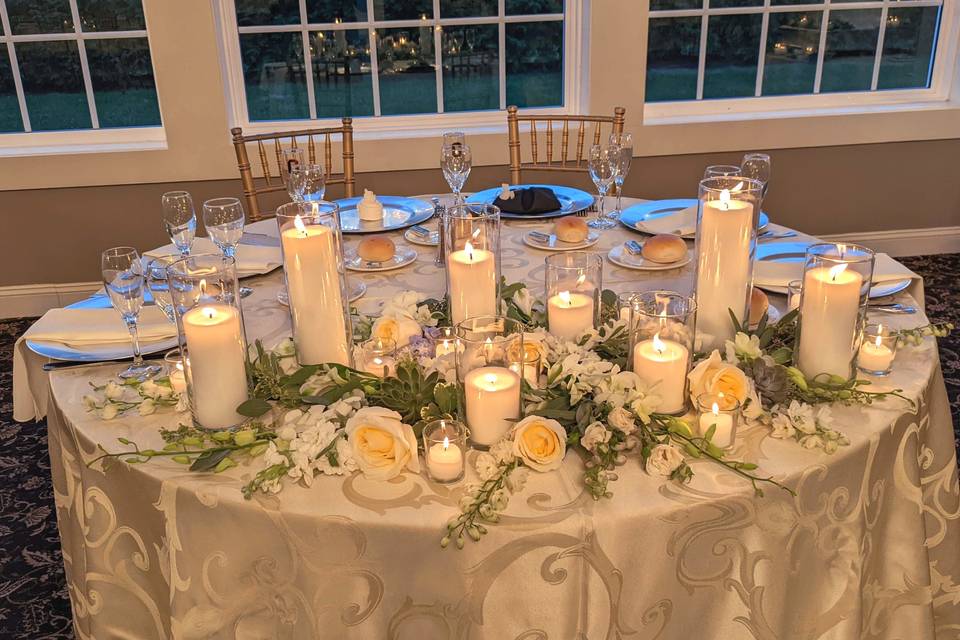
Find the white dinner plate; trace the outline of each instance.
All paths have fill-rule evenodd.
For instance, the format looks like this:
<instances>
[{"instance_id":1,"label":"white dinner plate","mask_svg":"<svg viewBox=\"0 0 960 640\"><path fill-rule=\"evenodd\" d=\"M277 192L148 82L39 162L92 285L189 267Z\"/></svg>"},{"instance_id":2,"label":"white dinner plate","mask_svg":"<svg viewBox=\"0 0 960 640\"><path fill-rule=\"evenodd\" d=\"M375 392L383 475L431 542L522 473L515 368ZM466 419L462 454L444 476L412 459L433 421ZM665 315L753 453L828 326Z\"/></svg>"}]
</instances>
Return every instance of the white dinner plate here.
<instances>
[{"instance_id":1,"label":"white dinner plate","mask_svg":"<svg viewBox=\"0 0 960 640\"><path fill-rule=\"evenodd\" d=\"M39 355L53 359L60 360L82 362L94 362L120 359L133 357L132 345L128 343L112 343L100 345L86 345L81 348L67 345L62 343L38 341L28 339L26 343L29 349ZM177 347L178 341L176 335L166 339L153 342L140 342L141 354L146 355L164 352Z\"/></svg>"},{"instance_id":2,"label":"white dinner plate","mask_svg":"<svg viewBox=\"0 0 960 640\"><path fill-rule=\"evenodd\" d=\"M375 272L386 271L401 268L414 262L417 257L416 251L405 247L398 247L392 259L380 262L374 261L365 261L356 254L356 250L352 249L348 251L345 262L346 268L353 271L364 272Z\"/></svg>"},{"instance_id":3,"label":"white dinner plate","mask_svg":"<svg viewBox=\"0 0 960 640\"><path fill-rule=\"evenodd\" d=\"M608 258L616 265L631 269L649 271L660 271L680 268L688 264L692 259L692 251L688 250L686 257L673 263L657 263L646 259L641 256L635 256L627 252L623 244L619 244L611 249L608 254Z\"/></svg>"},{"instance_id":4,"label":"white dinner plate","mask_svg":"<svg viewBox=\"0 0 960 640\"><path fill-rule=\"evenodd\" d=\"M339 205L339 219L343 234L356 234L379 233L384 231L397 230L417 224L431 218L434 214L434 207L430 203L414 198L395 196L384 196L378 195L377 199L383 207L382 219L374 221L360 220L357 207L362 198L358 197L340 199L335 202Z\"/></svg>"},{"instance_id":5,"label":"white dinner plate","mask_svg":"<svg viewBox=\"0 0 960 640\"><path fill-rule=\"evenodd\" d=\"M435 247L439 245L439 231L431 231L430 236L427 237L419 235L413 232L413 230L408 228L404 234L404 239L410 243L422 246L428 246Z\"/></svg>"},{"instance_id":6,"label":"white dinner plate","mask_svg":"<svg viewBox=\"0 0 960 640\"><path fill-rule=\"evenodd\" d=\"M594 245L600 240L600 234L598 231L591 230L584 241L577 243L568 242L559 240L554 233L549 234L549 240L546 242L539 241L531 237L531 232L524 233L522 237L525 244L534 248L549 251L567 251L584 249Z\"/></svg>"},{"instance_id":7,"label":"white dinner plate","mask_svg":"<svg viewBox=\"0 0 960 640\"><path fill-rule=\"evenodd\" d=\"M668 200L656 200L635 204L623 210L620 217L620 222L629 229L643 233L648 233L636 225L646 220L658 219L674 215L698 203L698 199L670 199ZM766 213L761 211L759 218L759 230L765 229L769 223L769 217ZM695 228L692 233L678 234L688 239L696 237ZM694 228L696 223L694 219Z\"/></svg>"}]
</instances>

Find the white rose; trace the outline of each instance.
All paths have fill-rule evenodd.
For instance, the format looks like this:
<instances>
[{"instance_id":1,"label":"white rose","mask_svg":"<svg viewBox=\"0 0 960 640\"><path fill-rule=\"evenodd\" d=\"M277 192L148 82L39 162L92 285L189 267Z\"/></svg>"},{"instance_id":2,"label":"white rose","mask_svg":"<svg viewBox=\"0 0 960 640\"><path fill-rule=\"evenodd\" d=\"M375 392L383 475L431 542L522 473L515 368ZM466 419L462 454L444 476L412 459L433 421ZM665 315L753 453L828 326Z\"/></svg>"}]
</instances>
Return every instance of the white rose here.
<instances>
[{"instance_id":1,"label":"white rose","mask_svg":"<svg viewBox=\"0 0 960 640\"><path fill-rule=\"evenodd\" d=\"M566 450L566 432L557 420L543 418L539 416L529 416L516 424L513 430L513 451L515 455L521 458L526 465L534 470L542 472L551 471L557 469L561 466Z\"/></svg>"},{"instance_id":2,"label":"white rose","mask_svg":"<svg viewBox=\"0 0 960 640\"><path fill-rule=\"evenodd\" d=\"M723 361L718 351L714 350L708 359L701 361L688 375L691 397L696 404L697 396L705 393L716 394L722 393L726 396L735 398L743 405L748 396L750 385L749 377L735 365Z\"/></svg>"},{"instance_id":3,"label":"white rose","mask_svg":"<svg viewBox=\"0 0 960 640\"><path fill-rule=\"evenodd\" d=\"M147 380L140 385L139 390L142 395L146 397L154 398L159 396L159 387L156 383L151 380Z\"/></svg>"},{"instance_id":4,"label":"white rose","mask_svg":"<svg viewBox=\"0 0 960 640\"><path fill-rule=\"evenodd\" d=\"M345 429L351 446L352 456L358 466L366 477L377 480L389 480L399 475L404 468L417 473L420 469L417 453L417 442L411 427L402 423L400 413L379 407L363 407L347 421Z\"/></svg>"},{"instance_id":5,"label":"white rose","mask_svg":"<svg viewBox=\"0 0 960 640\"><path fill-rule=\"evenodd\" d=\"M646 469L648 473L665 477L670 477L676 469L682 465L684 460L683 455L677 447L671 444L661 444L653 447L646 462Z\"/></svg>"},{"instance_id":6,"label":"white rose","mask_svg":"<svg viewBox=\"0 0 960 640\"><path fill-rule=\"evenodd\" d=\"M116 405L110 403L106 403L100 411L100 415L103 420L112 420L118 415L119 411Z\"/></svg>"},{"instance_id":7,"label":"white rose","mask_svg":"<svg viewBox=\"0 0 960 640\"><path fill-rule=\"evenodd\" d=\"M595 452L598 445L609 442L611 434L600 422L594 422L585 429L584 434L581 438L581 444L587 451Z\"/></svg>"},{"instance_id":8,"label":"white rose","mask_svg":"<svg viewBox=\"0 0 960 640\"><path fill-rule=\"evenodd\" d=\"M622 407L617 407L610 412L608 416L608 423L614 428L626 435L630 435L636 431L636 423L631 413L626 409Z\"/></svg>"},{"instance_id":9,"label":"white rose","mask_svg":"<svg viewBox=\"0 0 960 640\"><path fill-rule=\"evenodd\" d=\"M138 411L141 416L146 416L155 413L157 408L156 402L152 399L149 398L144 400L139 404Z\"/></svg>"},{"instance_id":10,"label":"white rose","mask_svg":"<svg viewBox=\"0 0 960 640\"><path fill-rule=\"evenodd\" d=\"M107 383L106 387L104 389L104 393L107 398L112 400L116 400L122 397L124 393L124 387L112 381Z\"/></svg>"},{"instance_id":11,"label":"white rose","mask_svg":"<svg viewBox=\"0 0 960 640\"><path fill-rule=\"evenodd\" d=\"M372 336L377 338L394 340L398 348L408 345L411 339L422 335L422 330L419 324L414 320L406 316L394 315L389 316L382 316L375 321L371 330Z\"/></svg>"},{"instance_id":12,"label":"white rose","mask_svg":"<svg viewBox=\"0 0 960 640\"><path fill-rule=\"evenodd\" d=\"M528 288L524 287L515 292L512 298L513 303L518 307L518 309L528 316L532 313L533 302L533 298Z\"/></svg>"},{"instance_id":13,"label":"white rose","mask_svg":"<svg viewBox=\"0 0 960 640\"><path fill-rule=\"evenodd\" d=\"M405 316L413 319L417 314L420 295L415 291L407 290L397 294L384 305L381 311L381 316Z\"/></svg>"}]
</instances>

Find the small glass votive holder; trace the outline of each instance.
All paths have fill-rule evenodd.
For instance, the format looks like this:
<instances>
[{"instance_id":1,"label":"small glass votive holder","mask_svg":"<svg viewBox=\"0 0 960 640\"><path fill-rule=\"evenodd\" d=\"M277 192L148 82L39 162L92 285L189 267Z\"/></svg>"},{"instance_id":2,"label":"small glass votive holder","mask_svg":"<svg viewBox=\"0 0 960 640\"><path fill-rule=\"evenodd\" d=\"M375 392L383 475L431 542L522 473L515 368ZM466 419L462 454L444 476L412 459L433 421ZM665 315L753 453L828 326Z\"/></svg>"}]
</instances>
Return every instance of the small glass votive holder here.
<instances>
[{"instance_id":1,"label":"small glass votive holder","mask_svg":"<svg viewBox=\"0 0 960 640\"><path fill-rule=\"evenodd\" d=\"M619 294L617 298L618 314L619 319L628 323L628 326L633 327L630 325L631 319L631 315L636 297L640 295L640 292L636 291L630 291Z\"/></svg>"},{"instance_id":2,"label":"small glass votive holder","mask_svg":"<svg viewBox=\"0 0 960 640\"><path fill-rule=\"evenodd\" d=\"M164 360L171 387L175 393L180 394L185 392L187 387L184 360L180 348L176 348L167 352L164 356Z\"/></svg>"},{"instance_id":3,"label":"small glass votive holder","mask_svg":"<svg viewBox=\"0 0 960 640\"><path fill-rule=\"evenodd\" d=\"M875 376L887 376L891 371L893 362L895 358L899 341L898 334L881 324L868 324L864 330L857 358L857 367L861 372Z\"/></svg>"},{"instance_id":4,"label":"small glass votive holder","mask_svg":"<svg viewBox=\"0 0 960 640\"><path fill-rule=\"evenodd\" d=\"M674 291L645 291L632 297L628 366L643 382L652 387L656 385L654 393L662 398L657 412L674 415L685 413L688 405L687 379L693 359L697 302L693 299Z\"/></svg>"},{"instance_id":5,"label":"small glass votive holder","mask_svg":"<svg viewBox=\"0 0 960 640\"><path fill-rule=\"evenodd\" d=\"M599 323L603 260L602 255L587 251L571 251L551 255L545 258L545 283L548 332L556 337L567 340L575 340L583 334L597 327Z\"/></svg>"},{"instance_id":6,"label":"small glass votive holder","mask_svg":"<svg viewBox=\"0 0 960 640\"><path fill-rule=\"evenodd\" d=\"M521 345L514 345L508 352L507 357L509 362L508 368L521 376L528 384L532 389L537 389L539 385L539 379L541 368L541 355L539 345L528 340Z\"/></svg>"},{"instance_id":7,"label":"small glass votive holder","mask_svg":"<svg viewBox=\"0 0 960 640\"><path fill-rule=\"evenodd\" d=\"M434 357L440 357L455 353L456 349L456 332L454 327L438 327L439 334L434 339Z\"/></svg>"},{"instance_id":8,"label":"small glass votive holder","mask_svg":"<svg viewBox=\"0 0 960 640\"><path fill-rule=\"evenodd\" d=\"M733 446L740 419L740 403L737 398L721 393L704 393L697 396L699 435L705 437L708 431L713 427L711 442L722 449L728 449Z\"/></svg>"},{"instance_id":9,"label":"small glass votive holder","mask_svg":"<svg viewBox=\"0 0 960 640\"><path fill-rule=\"evenodd\" d=\"M787 286L787 302L788 312L798 309L800 305L803 284L803 280L791 280Z\"/></svg>"},{"instance_id":10,"label":"small glass votive holder","mask_svg":"<svg viewBox=\"0 0 960 640\"><path fill-rule=\"evenodd\" d=\"M443 484L458 482L464 477L468 430L464 424L456 420L440 419L428 423L424 428L422 434L427 474L429 478L435 482Z\"/></svg>"},{"instance_id":11,"label":"small glass votive holder","mask_svg":"<svg viewBox=\"0 0 960 640\"><path fill-rule=\"evenodd\" d=\"M396 341L390 338L373 338L361 344L361 350L363 362L362 366L364 371L382 378L395 375L396 367Z\"/></svg>"}]
</instances>

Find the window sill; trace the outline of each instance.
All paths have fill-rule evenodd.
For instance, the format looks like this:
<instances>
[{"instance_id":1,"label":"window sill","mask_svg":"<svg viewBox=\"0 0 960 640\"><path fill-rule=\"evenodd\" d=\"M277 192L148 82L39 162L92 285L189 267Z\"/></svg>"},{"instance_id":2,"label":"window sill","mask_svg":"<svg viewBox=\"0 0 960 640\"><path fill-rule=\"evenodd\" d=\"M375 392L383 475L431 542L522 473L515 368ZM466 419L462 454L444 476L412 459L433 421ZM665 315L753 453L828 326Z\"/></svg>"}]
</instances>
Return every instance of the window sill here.
<instances>
[{"instance_id":1,"label":"window sill","mask_svg":"<svg viewBox=\"0 0 960 640\"><path fill-rule=\"evenodd\" d=\"M4 134L0 135L0 157L19 157L109 153L139 151L154 151L167 149L167 141L163 127L145 127L91 130L18 133Z\"/></svg>"}]
</instances>

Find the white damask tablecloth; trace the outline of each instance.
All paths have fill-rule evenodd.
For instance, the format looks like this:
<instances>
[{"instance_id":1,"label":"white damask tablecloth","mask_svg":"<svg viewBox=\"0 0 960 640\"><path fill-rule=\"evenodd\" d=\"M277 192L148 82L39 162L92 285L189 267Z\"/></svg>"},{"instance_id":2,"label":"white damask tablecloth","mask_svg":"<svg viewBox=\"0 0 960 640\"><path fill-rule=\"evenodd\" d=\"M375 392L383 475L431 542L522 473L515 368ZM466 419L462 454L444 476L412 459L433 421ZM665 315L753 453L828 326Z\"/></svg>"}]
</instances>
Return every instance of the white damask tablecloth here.
<instances>
[{"instance_id":1,"label":"white damask tablecloth","mask_svg":"<svg viewBox=\"0 0 960 640\"><path fill-rule=\"evenodd\" d=\"M836 408L835 414L852 444L831 456L771 438L763 427L742 432L734 452L797 490L797 497L773 488L757 499L746 482L703 461L694 462L695 479L685 486L646 475L635 458L622 467L613 499L595 503L581 487L582 462L572 453L558 473L535 474L488 536L460 551L438 547L445 523L456 512L461 486L441 487L409 472L386 484L351 478L317 478L311 488L289 485L281 494L244 501L239 490L255 469L240 467L218 475L192 474L172 463L86 467L85 463L123 436L150 448L162 445L156 428L175 424L171 413L104 422L84 412L79 402L91 378L105 380L113 370L107 367L60 371L51 375L48 424L57 511L77 635L81 638L259 638L515 640L746 638L779 639L960 638L960 493L948 403L933 341L900 353L890 381L919 402L916 413L897 401L870 408ZM289 332L286 310L275 303L279 273L250 281L256 292L243 303L250 336L275 340ZM368 304L406 288L441 294L443 278L427 248L410 269L362 276L369 288ZM544 254L521 244L529 224L504 228L503 263L506 277L542 289ZM678 272L640 273L606 263L603 284L618 291L658 287L691 290L692 264ZM628 232L608 231L595 250L605 252ZM920 315L897 320L906 325L924 322Z\"/></svg>"}]
</instances>

